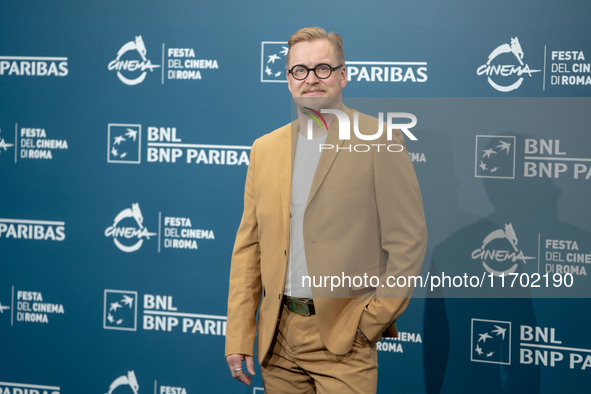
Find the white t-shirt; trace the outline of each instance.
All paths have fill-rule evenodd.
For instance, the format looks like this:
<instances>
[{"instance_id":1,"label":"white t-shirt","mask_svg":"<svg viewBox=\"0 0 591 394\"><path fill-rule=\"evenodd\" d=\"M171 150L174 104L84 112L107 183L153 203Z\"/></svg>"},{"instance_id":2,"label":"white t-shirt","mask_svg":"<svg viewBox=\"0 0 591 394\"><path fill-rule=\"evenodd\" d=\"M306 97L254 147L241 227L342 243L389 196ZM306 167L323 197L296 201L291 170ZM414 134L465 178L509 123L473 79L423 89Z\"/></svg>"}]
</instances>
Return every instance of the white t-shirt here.
<instances>
[{"instance_id":1,"label":"white t-shirt","mask_svg":"<svg viewBox=\"0 0 591 394\"><path fill-rule=\"evenodd\" d=\"M302 277L308 275L304 245L303 232L303 218L313 179L321 154L319 147L326 141L326 136L309 140L298 133L292 172L290 215L290 251L284 292L287 296L305 298L312 298L311 288L302 288Z\"/></svg>"}]
</instances>

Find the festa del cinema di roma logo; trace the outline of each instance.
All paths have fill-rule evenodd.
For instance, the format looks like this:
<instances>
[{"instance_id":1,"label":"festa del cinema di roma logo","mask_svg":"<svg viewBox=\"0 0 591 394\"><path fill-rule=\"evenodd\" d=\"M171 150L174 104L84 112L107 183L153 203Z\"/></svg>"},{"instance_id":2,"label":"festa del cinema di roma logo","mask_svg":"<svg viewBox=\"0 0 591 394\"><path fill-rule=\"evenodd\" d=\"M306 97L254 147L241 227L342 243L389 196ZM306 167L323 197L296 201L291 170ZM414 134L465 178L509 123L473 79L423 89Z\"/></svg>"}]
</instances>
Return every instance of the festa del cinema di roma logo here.
<instances>
[{"instance_id":1,"label":"festa del cinema di roma logo","mask_svg":"<svg viewBox=\"0 0 591 394\"><path fill-rule=\"evenodd\" d=\"M5 141L1 134L1 130L2 131L0 128L0 156L2 152L5 152L9 149L7 148L11 148L15 145L14 144L10 144Z\"/></svg>"},{"instance_id":2,"label":"festa del cinema di roma logo","mask_svg":"<svg viewBox=\"0 0 591 394\"><path fill-rule=\"evenodd\" d=\"M140 394L140 386L134 370L128 370L127 373L118 377L109 385L109 390L104 394L128 394L126 393ZM157 382L155 379L154 384L154 393L165 394L187 394L187 389L184 387L179 387L160 385L157 389ZM28 394L29 392L23 392L23 394ZM34 394L32 391L30 394Z\"/></svg>"},{"instance_id":3,"label":"festa del cinema di roma logo","mask_svg":"<svg viewBox=\"0 0 591 394\"><path fill-rule=\"evenodd\" d=\"M123 375L117 378L110 384L109 389L106 394L113 394L116 389L122 386L127 386L135 394L139 394L139 385L137 379L133 370L127 372L127 375Z\"/></svg>"},{"instance_id":4,"label":"festa del cinema di roma logo","mask_svg":"<svg viewBox=\"0 0 591 394\"><path fill-rule=\"evenodd\" d=\"M129 41L120 48L115 59L108 63L108 70L112 71L116 71L117 76L124 84L132 86L140 84L145 80L148 71L152 72L157 68L162 66L153 64L146 56L147 50L141 35L135 37L135 41Z\"/></svg>"},{"instance_id":5,"label":"festa del cinema di roma logo","mask_svg":"<svg viewBox=\"0 0 591 394\"><path fill-rule=\"evenodd\" d=\"M480 260L484 269L491 274L498 276L515 272L518 267L518 262L522 262L526 264L528 260L536 259L534 257L526 256L523 251L517 248L518 240L512 224L509 223L504 225L504 229L497 229L488 234L483 240L480 248L474 250L471 255L472 259L476 261Z\"/></svg>"},{"instance_id":6,"label":"festa del cinema di roma logo","mask_svg":"<svg viewBox=\"0 0 591 394\"><path fill-rule=\"evenodd\" d=\"M518 89L524 81L524 74L532 78L532 73L540 72L542 70L534 70L530 69L529 65L523 62L524 54L519 41L517 37L511 39L510 44L506 43L499 46L492 51L489 56L486 63L478 67L477 72L478 76L486 75L488 83L495 89L501 92L509 92ZM506 60L513 58L513 63ZM518 64L514 63L516 59Z\"/></svg>"},{"instance_id":7,"label":"festa del cinema di roma logo","mask_svg":"<svg viewBox=\"0 0 591 394\"><path fill-rule=\"evenodd\" d=\"M156 233L149 232L147 228L143 224L144 219L138 203L133 203L131 208L127 208L121 211L115 218L112 225L105 230L105 237L113 237L113 242L121 251L129 253L134 252L140 249L145 239L149 240L151 236L156 236Z\"/></svg>"}]
</instances>

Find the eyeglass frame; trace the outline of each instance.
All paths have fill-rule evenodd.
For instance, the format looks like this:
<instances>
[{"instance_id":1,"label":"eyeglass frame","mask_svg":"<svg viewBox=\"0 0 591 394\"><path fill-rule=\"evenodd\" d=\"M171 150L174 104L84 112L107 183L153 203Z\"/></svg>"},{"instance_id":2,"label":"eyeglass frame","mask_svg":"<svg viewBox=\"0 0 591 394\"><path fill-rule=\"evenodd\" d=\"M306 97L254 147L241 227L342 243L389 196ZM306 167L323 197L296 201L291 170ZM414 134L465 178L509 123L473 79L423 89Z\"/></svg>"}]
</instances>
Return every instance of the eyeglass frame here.
<instances>
[{"instance_id":1,"label":"eyeglass frame","mask_svg":"<svg viewBox=\"0 0 591 394\"><path fill-rule=\"evenodd\" d=\"M333 72L344 66L342 64L335 67L333 67L329 64L325 63L321 63L316 65L316 66L312 68L308 68L307 66L300 64L294 65L288 72L295 80L302 81L306 79L309 75L310 71L313 71L315 76L319 79L323 79L321 80L327 79L331 76ZM302 67L306 69L307 73L305 77L301 79L296 78L294 74L293 75L293 70L297 67ZM316 69L320 66L329 66L327 67L331 70L330 71L329 75L325 77L321 77L317 75Z\"/></svg>"}]
</instances>

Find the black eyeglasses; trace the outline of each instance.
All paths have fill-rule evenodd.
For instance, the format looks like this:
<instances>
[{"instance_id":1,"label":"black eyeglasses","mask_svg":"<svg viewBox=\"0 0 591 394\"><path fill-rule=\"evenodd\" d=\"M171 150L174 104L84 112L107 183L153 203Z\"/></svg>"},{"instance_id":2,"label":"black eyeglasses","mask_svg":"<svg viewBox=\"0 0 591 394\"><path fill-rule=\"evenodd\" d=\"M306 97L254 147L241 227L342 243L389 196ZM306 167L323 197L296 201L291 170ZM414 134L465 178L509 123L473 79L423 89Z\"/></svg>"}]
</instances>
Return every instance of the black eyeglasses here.
<instances>
[{"instance_id":1,"label":"black eyeglasses","mask_svg":"<svg viewBox=\"0 0 591 394\"><path fill-rule=\"evenodd\" d=\"M297 80L303 80L307 78L310 71L313 71L317 78L322 79L327 79L332 73L334 71L342 67L342 65L332 67L328 64L318 64L313 68L309 68L303 65L296 65L291 68L288 72Z\"/></svg>"}]
</instances>

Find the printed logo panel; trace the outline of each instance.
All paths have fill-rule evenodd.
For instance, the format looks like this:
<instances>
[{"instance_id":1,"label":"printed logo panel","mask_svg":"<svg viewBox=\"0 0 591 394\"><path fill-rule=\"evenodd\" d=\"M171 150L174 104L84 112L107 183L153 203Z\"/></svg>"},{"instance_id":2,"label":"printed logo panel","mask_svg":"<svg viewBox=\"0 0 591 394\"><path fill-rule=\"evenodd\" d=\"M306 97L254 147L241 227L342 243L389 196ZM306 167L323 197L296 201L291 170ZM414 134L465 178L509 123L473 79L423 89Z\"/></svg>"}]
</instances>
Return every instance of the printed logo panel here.
<instances>
[{"instance_id":1,"label":"printed logo panel","mask_svg":"<svg viewBox=\"0 0 591 394\"><path fill-rule=\"evenodd\" d=\"M472 319L471 342L471 361L508 365L511 364L511 322L477 319Z\"/></svg>"},{"instance_id":2,"label":"printed logo panel","mask_svg":"<svg viewBox=\"0 0 591 394\"><path fill-rule=\"evenodd\" d=\"M280 82L287 83L286 77L286 71L285 67L288 50L288 42L266 41L261 42L261 82Z\"/></svg>"},{"instance_id":3,"label":"printed logo panel","mask_svg":"<svg viewBox=\"0 0 591 394\"><path fill-rule=\"evenodd\" d=\"M502 136L476 135L475 158L475 177L480 178L492 178L515 179L515 150L516 138L513 136Z\"/></svg>"},{"instance_id":4,"label":"printed logo panel","mask_svg":"<svg viewBox=\"0 0 591 394\"><path fill-rule=\"evenodd\" d=\"M135 331L137 330L137 305L138 295L136 291L113 290L105 290L104 293L103 329Z\"/></svg>"},{"instance_id":5,"label":"printed logo panel","mask_svg":"<svg viewBox=\"0 0 591 394\"><path fill-rule=\"evenodd\" d=\"M122 163L139 164L141 161L141 125L135 124L108 124L108 157L107 161L110 163Z\"/></svg>"},{"instance_id":6,"label":"printed logo panel","mask_svg":"<svg viewBox=\"0 0 591 394\"><path fill-rule=\"evenodd\" d=\"M488 57L486 63L479 66L476 72L478 76L486 76L489 84L496 90L502 92L509 92L518 89L524 81L525 77L531 78L533 74L543 71L541 70L531 69L528 64L524 62L524 53L518 38L515 37L510 39L510 43L505 43L500 45L493 50Z\"/></svg>"}]
</instances>

